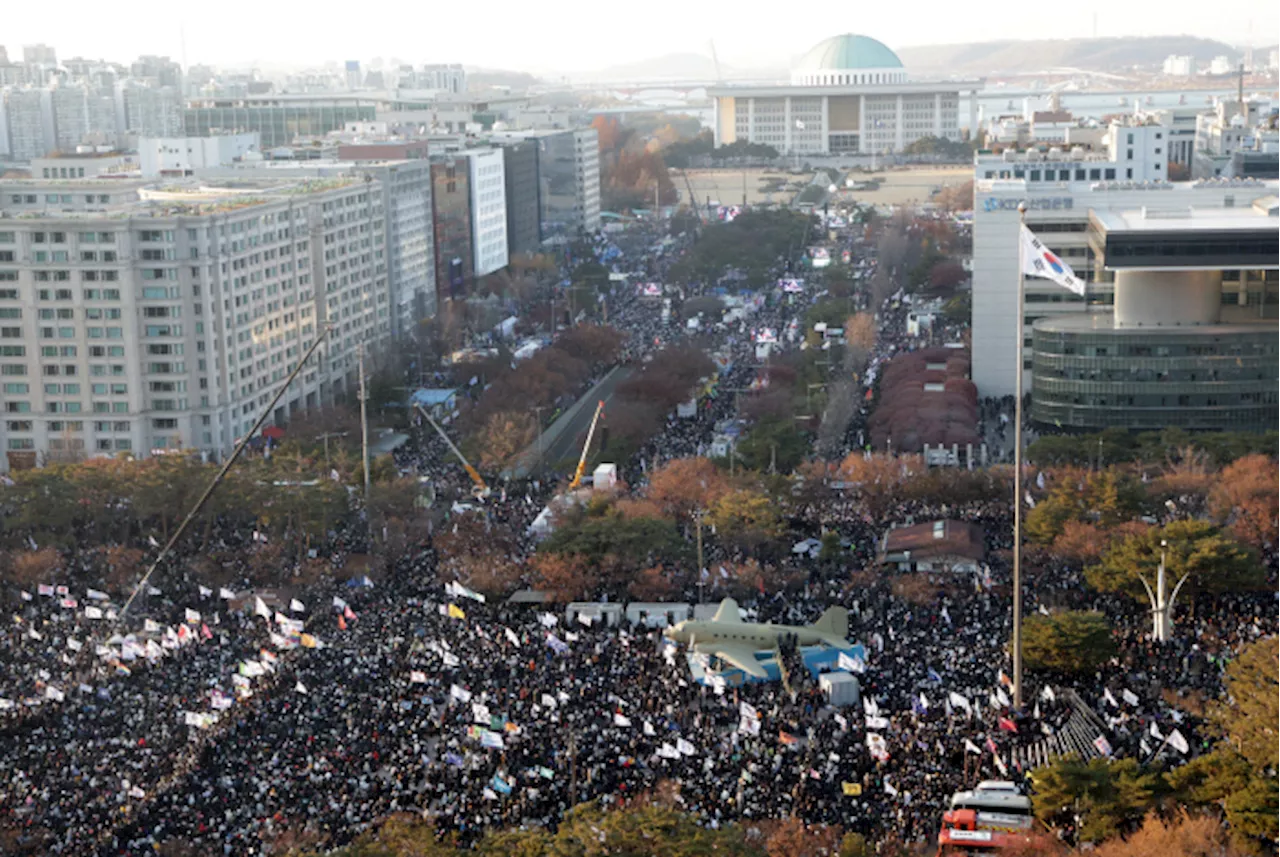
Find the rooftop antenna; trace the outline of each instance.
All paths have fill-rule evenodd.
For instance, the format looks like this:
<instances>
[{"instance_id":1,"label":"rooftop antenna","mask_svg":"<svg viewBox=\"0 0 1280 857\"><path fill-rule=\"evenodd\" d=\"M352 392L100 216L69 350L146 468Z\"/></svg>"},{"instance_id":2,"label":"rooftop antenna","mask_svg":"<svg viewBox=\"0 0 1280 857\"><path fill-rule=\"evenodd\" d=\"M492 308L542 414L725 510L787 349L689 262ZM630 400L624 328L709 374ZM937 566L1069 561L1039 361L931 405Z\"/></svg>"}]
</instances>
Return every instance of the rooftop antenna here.
<instances>
[{"instance_id":1,"label":"rooftop antenna","mask_svg":"<svg viewBox=\"0 0 1280 857\"><path fill-rule=\"evenodd\" d=\"M1243 98L1243 83L1245 71L1245 66L1243 62L1238 65L1238 80L1237 103L1239 114L1247 120L1247 115Z\"/></svg>"}]
</instances>

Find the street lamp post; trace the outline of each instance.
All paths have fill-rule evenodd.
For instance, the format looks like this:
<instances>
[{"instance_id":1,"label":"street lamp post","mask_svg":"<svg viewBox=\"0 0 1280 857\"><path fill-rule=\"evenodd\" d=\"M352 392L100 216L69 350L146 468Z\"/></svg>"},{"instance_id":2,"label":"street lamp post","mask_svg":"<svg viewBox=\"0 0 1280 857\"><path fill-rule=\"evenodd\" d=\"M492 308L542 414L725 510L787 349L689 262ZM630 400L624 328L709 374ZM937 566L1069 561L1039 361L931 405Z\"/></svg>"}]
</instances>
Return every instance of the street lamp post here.
<instances>
[{"instance_id":1,"label":"street lamp post","mask_svg":"<svg viewBox=\"0 0 1280 857\"><path fill-rule=\"evenodd\" d=\"M1139 579L1147 593L1152 606L1153 622L1153 640L1161 643L1168 642L1172 632L1172 611L1177 594L1188 578L1190 573L1185 573L1176 585L1171 593L1166 596L1167 590L1166 556L1167 550L1167 540L1161 539L1160 562L1157 571L1156 585L1154 590L1141 575Z\"/></svg>"}]
</instances>

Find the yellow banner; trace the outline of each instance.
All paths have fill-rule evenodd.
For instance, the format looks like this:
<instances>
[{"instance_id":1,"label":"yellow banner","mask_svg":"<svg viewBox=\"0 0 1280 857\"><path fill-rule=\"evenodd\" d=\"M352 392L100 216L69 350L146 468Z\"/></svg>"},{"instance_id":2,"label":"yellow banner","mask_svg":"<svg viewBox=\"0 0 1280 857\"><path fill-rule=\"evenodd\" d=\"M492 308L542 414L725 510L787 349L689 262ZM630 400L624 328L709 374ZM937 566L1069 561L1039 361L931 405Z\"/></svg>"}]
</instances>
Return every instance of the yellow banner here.
<instances>
[{"instance_id":1,"label":"yellow banner","mask_svg":"<svg viewBox=\"0 0 1280 857\"><path fill-rule=\"evenodd\" d=\"M447 608L448 616L452 618L461 619L465 619L465 614L463 610L454 604L450 603Z\"/></svg>"},{"instance_id":2,"label":"yellow banner","mask_svg":"<svg viewBox=\"0 0 1280 857\"><path fill-rule=\"evenodd\" d=\"M845 796L861 796L862 792L862 785L858 783L842 782L842 791Z\"/></svg>"}]
</instances>

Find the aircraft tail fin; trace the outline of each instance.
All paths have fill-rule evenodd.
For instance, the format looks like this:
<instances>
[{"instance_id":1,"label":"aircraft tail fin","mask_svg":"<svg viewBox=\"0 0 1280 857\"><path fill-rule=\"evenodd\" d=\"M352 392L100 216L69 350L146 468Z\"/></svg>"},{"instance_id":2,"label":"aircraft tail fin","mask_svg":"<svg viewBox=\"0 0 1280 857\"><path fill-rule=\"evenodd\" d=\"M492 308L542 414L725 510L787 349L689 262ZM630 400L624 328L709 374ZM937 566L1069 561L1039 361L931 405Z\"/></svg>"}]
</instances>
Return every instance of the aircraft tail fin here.
<instances>
[{"instance_id":1,"label":"aircraft tail fin","mask_svg":"<svg viewBox=\"0 0 1280 857\"><path fill-rule=\"evenodd\" d=\"M734 599L730 598L724 598L711 621L716 622L737 622L741 621L741 616L738 605Z\"/></svg>"},{"instance_id":2,"label":"aircraft tail fin","mask_svg":"<svg viewBox=\"0 0 1280 857\"><path fill-rule=\"evenodd\" d=\"M813 626L818 631L844 639L847 638L849 626L848 612L846 608L839 606L833 606L826 610Z\"/></svg>"}]
</instances>

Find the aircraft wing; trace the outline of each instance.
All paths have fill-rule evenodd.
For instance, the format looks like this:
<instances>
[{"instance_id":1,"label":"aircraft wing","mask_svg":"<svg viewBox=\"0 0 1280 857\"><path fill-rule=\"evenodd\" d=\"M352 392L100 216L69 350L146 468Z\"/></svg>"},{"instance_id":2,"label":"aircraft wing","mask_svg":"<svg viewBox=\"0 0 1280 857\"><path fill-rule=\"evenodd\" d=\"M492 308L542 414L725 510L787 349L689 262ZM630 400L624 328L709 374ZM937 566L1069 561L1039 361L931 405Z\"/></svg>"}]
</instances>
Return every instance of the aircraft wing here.
<instances>
[{"instance_id":1,"label":"aircraft wing","mask_svg":"<svg viewBox=\"0 0 1280 857\"><path fill-rule=\"evenodd\" d=\"M736 667L757 678L767 678L767 673L755 657L756 653L754 649L748 646L713 642L694 646L698 652L719 657Z\"/></svg>"}]
</instances>

